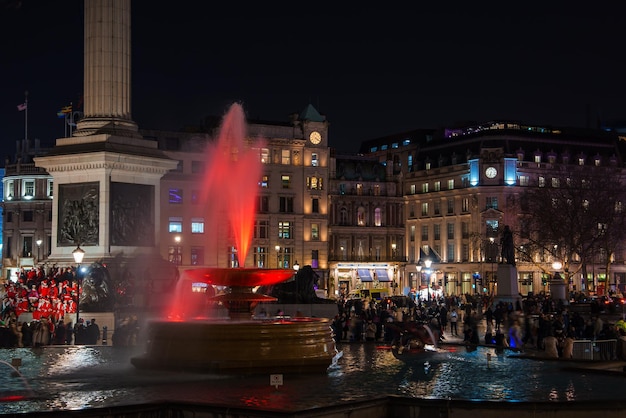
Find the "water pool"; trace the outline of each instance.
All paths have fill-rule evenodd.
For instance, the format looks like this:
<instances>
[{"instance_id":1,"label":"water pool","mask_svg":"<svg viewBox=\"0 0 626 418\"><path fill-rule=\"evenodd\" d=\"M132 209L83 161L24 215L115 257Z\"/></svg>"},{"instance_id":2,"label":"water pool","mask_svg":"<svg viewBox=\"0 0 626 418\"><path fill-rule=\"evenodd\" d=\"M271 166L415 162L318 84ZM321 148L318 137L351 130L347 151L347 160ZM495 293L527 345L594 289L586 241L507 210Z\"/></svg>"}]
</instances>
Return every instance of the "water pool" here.
<instances>
[{"instance_id":1,"label":"water pool","mask_svg":"<svg viewBox=\"0 0 626 418\"><path fill-rule=\"evenodd\" d=\"M620 400L623 395L623 377L565 371L561 362L520 359L504 355L497 356L491 348L480 347L475 351L468 352L464 347L451 347L428 358L407 362L396 359L389 350L382 349L371 342L337 345L343 354L337 365L330 367L326 375L284 376L282 386L270 386L270 376L220 376L135 369L130 363L130 358L139 354L141 350L113 347L53 346L37 349L24 348L0 350L0 396L5 398L30 388L29 398L0 403L0 413L16 413L70 409L80 409L145 403L160 400L170 400L208 403L218 405L258 407L289 411L331 405L389 395L428 399L488 400L506 402L545 401L564 402L598 400ZM8 365L15 358L21 358L20 376L16 375Z\"/></svg>"}]
</instances>

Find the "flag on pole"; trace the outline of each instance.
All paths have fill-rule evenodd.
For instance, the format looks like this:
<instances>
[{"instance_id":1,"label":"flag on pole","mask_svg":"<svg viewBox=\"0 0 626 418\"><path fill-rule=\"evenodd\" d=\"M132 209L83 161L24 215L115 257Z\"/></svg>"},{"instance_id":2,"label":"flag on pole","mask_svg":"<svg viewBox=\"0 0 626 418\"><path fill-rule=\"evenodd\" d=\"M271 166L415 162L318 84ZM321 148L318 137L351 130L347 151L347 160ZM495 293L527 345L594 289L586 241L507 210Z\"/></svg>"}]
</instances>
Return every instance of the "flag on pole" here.
<instances>
[{"instance_id":1,"label":"flag on pole","mask_svg":"<svg viewBox=\"0 0 626 418\"><path fill-rule=\"evenodd\" d=\"M17 110L19 111L23 111L27 109L27 103L23 103L18 105L17 106Z\"/></svg>"},{"instance_id":2,"label":"flag on pole","mask_svg":"<svg viewBox=\"0 0 626 418\"><path fill-rule=\"evenodd\" d=\"M67 114L72 112L72 105L68 105L70 106L66 106L62 108L61 112L65 114Z\"/></svg>"},{"instance_id":3,"label":"flag on pole","mask_svg":"<svg viewBox=\"0 0 626 418\"><path fill-rule=\"evenodd\" d=\"M65 112L64 114L63 111L61 111L61 110L57 112L57 117L60 118L65 118L66 114L65 116Z\"/></svg>"}]
</instances>

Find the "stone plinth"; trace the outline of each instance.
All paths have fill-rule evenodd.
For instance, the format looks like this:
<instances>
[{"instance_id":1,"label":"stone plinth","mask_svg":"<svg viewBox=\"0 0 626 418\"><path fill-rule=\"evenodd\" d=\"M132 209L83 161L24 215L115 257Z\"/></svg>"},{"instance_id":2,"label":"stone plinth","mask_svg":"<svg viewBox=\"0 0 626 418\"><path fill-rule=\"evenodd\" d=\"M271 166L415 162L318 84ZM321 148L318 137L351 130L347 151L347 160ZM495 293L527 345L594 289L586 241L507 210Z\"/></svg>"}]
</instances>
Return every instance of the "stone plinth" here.
<instances>
[{"instance_id":1,"label":"stone plinth","mask_svg":"<svg viewBox=\"0 0 626 418\"><path fill-rule=\"evenodd\" d=\"M499 264L497 271L497 286L496 295L494 301L494 305L500 302L511 303L515 306L516 302L521 301L521 299L518 288L518 278L516 266L509 264Z\"/></svg>"},{"instance_id":2,"label":"stone plinth","mask_svg":"<svg viewBox=\"0 0 626 418\"><path fill-rule=\"evenodd\" d=\"M567 301L566 294L566 283L562 279L558 278L553 278L550 282L550 295L553 300L557 301L561 300L562 301Z\"/></svg>"}]
</instances>

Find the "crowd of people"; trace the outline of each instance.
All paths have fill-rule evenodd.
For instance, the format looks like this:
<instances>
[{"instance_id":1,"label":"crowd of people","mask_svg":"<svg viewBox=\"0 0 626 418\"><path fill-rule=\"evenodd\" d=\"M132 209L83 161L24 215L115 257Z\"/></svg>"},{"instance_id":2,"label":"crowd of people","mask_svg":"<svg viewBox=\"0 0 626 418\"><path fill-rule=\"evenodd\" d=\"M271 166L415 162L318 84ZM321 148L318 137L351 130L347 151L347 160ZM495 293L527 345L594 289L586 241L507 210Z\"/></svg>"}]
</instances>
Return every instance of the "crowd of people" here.
<instances>
[{"instance_id":1,"label":"crowd of people","mask_svg":"<svg viewBox=\"0 0 626 418\"><path fill-rule=\"evenodd\" d=\"M31 312L33 320L39 320L43 318L56 324L60 320L64 318L66 314L76 313L79 293L79 287L75 267L61 267L53 265L46 272L44 267L37 267L27 270L23 268L16 273L16 277L0 287L0 298L2 302L2 308L0 312L0 320L6 321L12 316L19 318L24 312Z\"/></svg>"},{"instance_id":2,"label":"crowd of people","mask_svg":"<svg viewBox=\"0 0 626 418\"><path fill-rule=\"evenodd\" d=\"M626 335L626 323L619 321L612 323L595 310L588 312L571 312L569 306L541 293L520 299L515 303L494 302L492 297L485 295L450 296L426 300L384 298L380 301L369 299L351 299L339 301L339 312L332 324L336 342L376 341L390 344L398 336L393 334L397 326L392 325L408 321L425 324L439 331L442 341L446 335L457 337L465 344L476 346L480 344L495 346L498 351L507 348L518 351L531 350L543 350L548 357L571 358L574 340L617 340ZM619 356L619 350L610 356L615 357Z\"/></svg>"},{"instance_id":3,"label":"crowd of people","mask_svg":"<svg viewBox=\"0 0 626 418\"><path fill-rule=\"evenodd\" d=\"M62 319L55 323L47 318L42 318L38 320L26 321L19 321L17 318L11 317L7 321L0 321L0 348L33 347L41 347L49 345L89 344L93 345L97 344L101 337L100 327L93 318L85 322L82 318L75 324L71 322L64 322Z\"/></svg>"},{"instance_id":4,"label":"crowd of people","mask_svg":"<svg viewBox=\"0 0 626 418\"><path fill-rule=\"evenodd\" d=\"M16 273L16 277L0 287L0 297L2 304L0 315L0 347L36 347L53 344L95 344L100 338L100 329L94 318L86 321L82 318L76 323L67 320L72 313L76 316L79 290L75 267L61 267L53 265L46 271L43 266L27 270L23 268ZM28 320L24 320L25 313L29 313Z\"/></svg>"}]
</instances>

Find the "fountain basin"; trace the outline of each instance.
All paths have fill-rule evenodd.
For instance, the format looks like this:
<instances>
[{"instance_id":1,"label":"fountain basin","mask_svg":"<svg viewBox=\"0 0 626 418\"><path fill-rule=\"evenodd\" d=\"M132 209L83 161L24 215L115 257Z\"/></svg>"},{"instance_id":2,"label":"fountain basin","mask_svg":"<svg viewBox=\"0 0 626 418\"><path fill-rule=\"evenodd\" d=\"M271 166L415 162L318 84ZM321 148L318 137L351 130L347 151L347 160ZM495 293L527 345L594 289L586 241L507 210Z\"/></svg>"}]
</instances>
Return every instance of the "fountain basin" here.
<instances>
[{"instance_id":1,"label":"fountain basin","mask_svg":"<svg viewBox=\"0 0 626 418\"><path fill-rule=\"evenodd\" d=\"M223 320L204 320L179 322L171 321L155 321L150 324L146 354L131 359L131 363L138 368L179 370L221 374L256 374L267 373L272 374L325 373L337 353L329 320L325 318L293 318L289 319L276 319L237 321Z\"/></svg>"}]
</instances>

